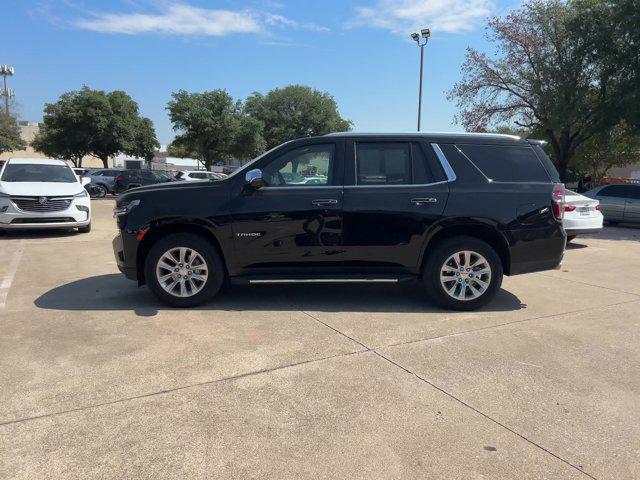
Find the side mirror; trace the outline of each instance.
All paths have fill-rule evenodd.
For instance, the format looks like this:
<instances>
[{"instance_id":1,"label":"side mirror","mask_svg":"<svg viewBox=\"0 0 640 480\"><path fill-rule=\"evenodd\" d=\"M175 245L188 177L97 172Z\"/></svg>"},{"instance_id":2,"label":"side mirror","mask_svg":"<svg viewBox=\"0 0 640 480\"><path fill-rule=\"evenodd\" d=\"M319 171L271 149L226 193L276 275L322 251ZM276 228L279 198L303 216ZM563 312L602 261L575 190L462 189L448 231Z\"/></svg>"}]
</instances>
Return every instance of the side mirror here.
<instances>
[{"instance_id":1,"label":"side mirror","mask_svg":"<svg viewBox=\"0 0 640 480\"><path fill-rule=\"evenodd\" d=\"M82 177L81 176L80 181L83 186L89 185L87 184L91 183L91 179L87 177Z\"/></svg>"},{"instance_id":2,"label":"side mirror","mask_svg":"<svg viewBox=\"0 0 640 480\"><path fill-rule=\"evenodd\" d=\"M254 169L247 172L245 176L245 179L247 186L253 189L259 189L264 186L264 182L262 172L260 169Z\"/></svg>"}]
</instances>

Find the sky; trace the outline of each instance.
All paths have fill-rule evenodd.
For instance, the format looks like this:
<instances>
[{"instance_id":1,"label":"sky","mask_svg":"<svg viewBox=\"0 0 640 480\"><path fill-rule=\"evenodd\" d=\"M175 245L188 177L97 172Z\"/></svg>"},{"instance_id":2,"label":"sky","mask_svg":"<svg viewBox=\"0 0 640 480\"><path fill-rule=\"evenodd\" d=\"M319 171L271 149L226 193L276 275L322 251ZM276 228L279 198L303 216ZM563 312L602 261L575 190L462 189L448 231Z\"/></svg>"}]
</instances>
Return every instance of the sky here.
<instances>
[{"instance_id":1,"label":"sky","mask_svg":"<svg viewBox=\"0 0 640 480\"><path fill-rule=\"evenodd\" d=\"M462 128L455 123L456 104L448 101L445 94L461 77L460 69L467 46L491 52L493 48L484 38L487 17L504 14L519 4L516 0L186 0L41 0L1 0L0 15L3 19L3 39L0 43L0 63L15 67L15 75L7 81L15 92L20 120L41 121L44 104L54 102L62 93L86 86L107 91L124 90L139 104L141 114L153 120L161 144L170 142L174 134L165 108L172 92L180 89L195 92L224 88L235 98L243 99L255 91L262 93L291 84L303 84L332 94L342 116L354 122L354 131L411 131L416 129L419 62L419 49L409 34L428 26L432 35L425 49L423 130L458 131Z\"/></svg>"}]
</instances>

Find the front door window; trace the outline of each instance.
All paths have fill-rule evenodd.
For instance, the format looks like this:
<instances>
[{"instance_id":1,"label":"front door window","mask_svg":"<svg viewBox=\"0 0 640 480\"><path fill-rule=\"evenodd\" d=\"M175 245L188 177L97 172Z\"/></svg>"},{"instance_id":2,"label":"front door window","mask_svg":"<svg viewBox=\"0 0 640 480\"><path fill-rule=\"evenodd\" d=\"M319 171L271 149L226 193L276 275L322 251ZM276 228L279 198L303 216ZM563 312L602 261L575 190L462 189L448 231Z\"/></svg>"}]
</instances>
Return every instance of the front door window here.
<instances>
[{"instance_id":1,"label":"front door window","mask_svg":"<svg viewBox=\"0 0 640 480\"><path fill-rule=\"evenodd\" d=\"M288 152L274 160L263 169L263 178L267 187L293 187L313 185L315 186L332 185L335 150L334 144L318 144L297 148Z\"/></svg>"}]
</instances>

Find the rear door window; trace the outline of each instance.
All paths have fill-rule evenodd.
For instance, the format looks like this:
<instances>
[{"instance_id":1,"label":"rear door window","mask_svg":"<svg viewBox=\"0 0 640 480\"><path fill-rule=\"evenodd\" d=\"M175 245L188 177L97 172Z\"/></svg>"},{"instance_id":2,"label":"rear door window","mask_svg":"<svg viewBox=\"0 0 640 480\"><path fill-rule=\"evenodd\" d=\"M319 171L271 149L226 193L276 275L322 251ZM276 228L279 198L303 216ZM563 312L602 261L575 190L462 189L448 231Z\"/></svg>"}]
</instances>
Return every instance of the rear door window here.
<instances>
[{"instance_id":1,"label":"rear door window","mask_svg":"<svg viewBox=\"0 0 640 480\"><path fill-rule=\"evenodd\" d=\"M551 178L530 146L495 145L458 145L457 148L489 179L500 182L549 182Z\"/></svg>"},{"instance_id":2,"label":"rear door window","mask_svg":"<svg viewBox=\"0 0 640 480\"><path fill-rule=\"evenodd\" d=\"M399 143L391 143L357 142L356 147L356 168L358 185L399 185L412 183L411 144L407 142Z\"/></svg>"}]
</instances>

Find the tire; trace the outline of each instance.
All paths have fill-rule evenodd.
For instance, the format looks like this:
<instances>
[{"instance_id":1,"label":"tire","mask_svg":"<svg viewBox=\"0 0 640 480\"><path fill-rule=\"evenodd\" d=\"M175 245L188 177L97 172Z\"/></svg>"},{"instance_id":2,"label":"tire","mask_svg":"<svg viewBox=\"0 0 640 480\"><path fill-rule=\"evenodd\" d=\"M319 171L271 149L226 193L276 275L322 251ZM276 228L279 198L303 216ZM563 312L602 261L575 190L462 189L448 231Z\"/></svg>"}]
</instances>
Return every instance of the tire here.
<instances>
[{"instance_id":1,"label":"tire","mask_svg":"<svg viewBox=\"0 0 640 480\"><path fill-rule=\"evenodd\" d=\"M108 191L106 187L105 186L100 184L97 184L93 187L96 189L96 193L95 198L103 198L107 195Z\"/></svg>"},{"instance_id":2,"label":"tire","mask_svg":"<svg viewBox=\"0 0 640 480\"><path fill-rule=\"evenodd\" d=\"M572 241L576 238L576 235L569 235L571 236L567 236L567 243L571 242Z\"/></svg>"},{"instance_id":3,"label":"tire","mask_svg":"<svg viewBox=\"0 0 640 480\"><path fill-rule=\"evenodd\" d=\"M222 260L216 249L209 241L198 235L187 233L175 233L162 238L152 247L145 261L144 269L146 282L149 288L158 299L169 306L184 308L200 305L212 299L220 290L226 277L225 268ZM179 256L181 247L195 253L200 256L186 254L181 264ZM205 262L206 272L196 267L202 265L201 261ZM172 269L161 267L159 263L162 258L164 264ZM160 279L160 275L168 277L164 283ZM189 269L187 267L191 261L197 262ZM204 281L195 278L200 277L207 277ZM181 269L175 273L175 268ZM186 297L180 294L186 292ZM184 291L180 290L184 284Z\"/></svg>"},{"instance_id":4,"label":"tire","mask_svg":"<svg viewBox=\"0 0 640 480\"><path fill-rule=\"evenodd\" d=\"M427 292L431 299L440 306L449 309L469 311L477 309L485 305L492 300L501 286L503 275L503 268L501 260L495 250L487 243L474 237L458 236L444 241L435 246L434 250L430 252L423 271L423 280ZM474 266L475 271L486 272L488 267L488 273L477 274L473 275L474 270L459 270L460 264L473 265L477 262L481 262ZM464 256L454 256L460 252L471 252L469 260L465 262ZM452 281L441 281L441 272L445 272L445 278L452 277ZM487 284L483 290L481 283ZM453 289L452 294L446 291Z\"/></svg>"},{"instance_id":5,"label":"tire","mask_svg":"<svg viewBox=\"0 0 640 480\"><path fill-rule=\"evenodd\" d=\"M91 223L89 223L89 224L83 227L79 227L78 229L78 233L89 233L91 230Z\"/></svg>"}]
</instances>

